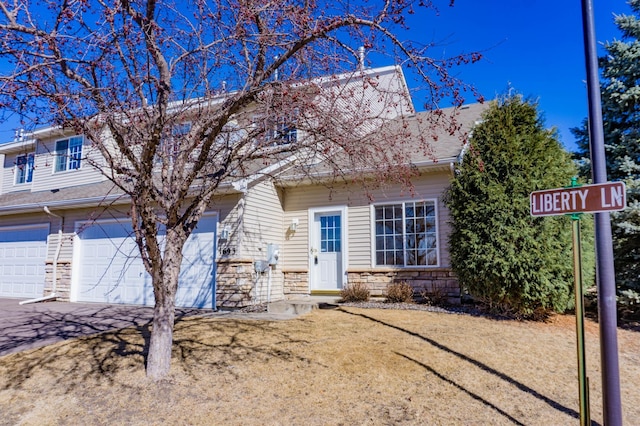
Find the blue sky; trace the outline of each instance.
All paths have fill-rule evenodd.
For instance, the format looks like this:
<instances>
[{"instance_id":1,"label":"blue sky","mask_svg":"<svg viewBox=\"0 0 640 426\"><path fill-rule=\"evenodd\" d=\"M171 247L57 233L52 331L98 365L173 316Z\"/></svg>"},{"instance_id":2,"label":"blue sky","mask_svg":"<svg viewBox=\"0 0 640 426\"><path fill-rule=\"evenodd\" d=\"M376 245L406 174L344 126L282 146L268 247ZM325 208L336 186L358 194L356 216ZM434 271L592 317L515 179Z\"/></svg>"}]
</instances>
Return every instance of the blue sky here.
<instances>
[{"instance_id":1,"label":"blue sky","mask_svg":"<svg viewBox=\"0 0 640 426\"><path fill-rule=\"evenodd\" d=\"M426 42L434 41L439 45L432 50L433 56L451 56L461 52L482 51L484 56L481 62L460 67L456 71L457 75L465 81L476 86L487 100L506 93L509 87L521 94L539 99L540 110L544 116L547 127L558 127L561 141L569 150L575 149L575 141L569 129L580 125L581 121L587 114L587 103L581 5L581 0L455 0L454 7L448 7L449 0L436 1L440 8L440 16L433 15L423 22L417 19L410 21L411 29L410 38ZM613 14L631 13L625 0L594 0L596 37L599 42L620 38L620 34L613 22ZM10 141L13 137L14 123L0 123L0 141ZM415 99L417 108L421 102Z\"/></svg>"},{"instance_id":2,"label":"blue sky","mask_svg":"<svg viewBox=\"0 0 640 426\"><path fill-rule=\"evenodd\" d=\"M442 6L440 15L423 23L413 23L412 30L416 39L441 41L439 48L449 54L474 50L483 51L484 58L481 62L459 68L457 73L463 80L476 86L487 99L506 93L510 85L518 93L539 99L539 106L548 127L558 127L561 141L569 150L575 149L575 140L568 129L579 126L588 113L585 69L581 0L456 0L453 7ZM594 0L596 37L599 43L621 37L613 21L613 14L630 14L631 10L624 0ZM599 45L599 55L604 52Z\"/></svg>"}]
</instances>

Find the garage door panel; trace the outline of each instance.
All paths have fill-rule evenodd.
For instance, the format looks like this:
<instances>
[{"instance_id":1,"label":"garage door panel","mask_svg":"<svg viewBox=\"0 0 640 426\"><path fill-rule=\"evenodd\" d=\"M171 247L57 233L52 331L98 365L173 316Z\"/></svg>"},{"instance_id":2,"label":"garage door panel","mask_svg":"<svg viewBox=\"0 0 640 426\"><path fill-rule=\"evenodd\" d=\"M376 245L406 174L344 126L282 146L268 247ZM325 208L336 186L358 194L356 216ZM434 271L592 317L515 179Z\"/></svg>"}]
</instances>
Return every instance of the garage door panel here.
<instances>
[{"instance_id":1,"label":"garage door panel","mask_svg":"<svg viewBox=\"0 0 640 426\"><path fill-rule=\"evenodd\" d=\"M0 228L0 297L34 298L43 296L44 288L47 237L49 233L49 225L30 226L6 228Z\"/></svg>"},{"instance_id":2,"label":"garage door panel","mask_svg":"<svg viewBox=\"0 0 640 426\"><path fill-rule=\"evenodd\" d=\"M138 251L129 223L98 223L92 226L83 228L79 235L81 240L80 249L81 264L79 300L131 304L154 305L153 289L150 276L146 271ZM176 299L176 305L182 307L213 307L215 298L214 292L215 284L215 218L203 218L194 232L185 245L183 252L183 260ZM159 230L161 236L165 233Z\"/></svg>"}]
</instances>

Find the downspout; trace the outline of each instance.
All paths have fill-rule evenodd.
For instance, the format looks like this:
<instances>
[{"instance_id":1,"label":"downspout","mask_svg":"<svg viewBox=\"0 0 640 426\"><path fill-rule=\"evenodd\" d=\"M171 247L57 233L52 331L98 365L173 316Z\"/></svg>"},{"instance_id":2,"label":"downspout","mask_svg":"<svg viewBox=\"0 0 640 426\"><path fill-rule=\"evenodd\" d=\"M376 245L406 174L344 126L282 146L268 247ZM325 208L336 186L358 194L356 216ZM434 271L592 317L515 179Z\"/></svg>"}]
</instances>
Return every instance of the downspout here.
<instances>
[{"instance_id":1,"label":"downspout","mask_svg":"<svg viewBox=\"0 0 640 426\"><path fill-rule=\"evenodd\" d=\"M41 302L50 300L54 300L58 297L56 293L57 289L57 267L62 245L63 228L64 224L64 218L58 215L51 212L47 206L44 206L45 213L49 215L60 219L60 225L58 233L58 240L56 250L54 255L52 277L52 291L50 295L28 300L22 301L18 303L23 306L24 304Z\"/></svg>"}]
</instances>

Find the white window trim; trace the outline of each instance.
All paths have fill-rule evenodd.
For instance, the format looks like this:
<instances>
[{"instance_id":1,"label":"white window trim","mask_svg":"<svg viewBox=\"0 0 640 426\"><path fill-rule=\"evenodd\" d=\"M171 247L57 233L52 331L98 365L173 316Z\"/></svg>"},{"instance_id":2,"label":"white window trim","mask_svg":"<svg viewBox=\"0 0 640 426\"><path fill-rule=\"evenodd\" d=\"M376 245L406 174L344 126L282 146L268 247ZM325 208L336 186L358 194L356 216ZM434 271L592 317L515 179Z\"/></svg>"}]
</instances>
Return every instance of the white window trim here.
<instances>
[{"instance_id":1,"label":"white window trim","mask_svg":"<svg viewBox=\"0 0 640 426\"><path fill-rule=\"evenodd\" d=\"M54 141L53 150L53 155L52 174L58 174L80 170L84 167L85 160L84 160L83 156L85 149L85 139L83 135L73 135L67 137L58 139ZM69 163L71 160L71 156L69 151L71 147L71 140L75 138L81 138L80 151L80 160L79 158L80 166L77 168L69 169ZM65 159L65 169L58 171L56 169L59 157L57 147L58 143L66 140L68 141L67 150L66 154L64 155Z\"/></svg>"},{"instance_id":2,"label":"white window trim","mask_svg":"<svg viewBox=\"0 0 640 426\"><path fill-rule=\"evenodd\" d=\"M14 186L23 186L31 184L33 181L33 173L35 169L35 152L31 152L25 154L17 155L16 157L14 169L14 181L13 179ZM23 157L27 157L27 161L26 166L28 163L28 157L31 156L33 157L32 179L29 181L26 180L26 174L24 182L17 182L18 172L19 174L18 158Z\"/></svg>"},{"instance_id":3,"label":"white window trim","mask_svg":"<svg viewBox=\"0 0 640 426\"><path fill-rule=\"evenodd\" d=\"M391 268L396 269L429 269L440 268L441 261L440 229L438 199L434 198L428 198L424 199L415 199L417 200L408 199L375 203L370 205L370 220L371 242L371 267L379 269ZM436 265L378 265L376 261L376 228L375 211L376 207L401 204L403 207L403 220L405 212L405 203L410 202L416 203L425 202L432 202L434 205L434 211L436 231ZM403 249L406 250L406 241L403 241ZM404 222L403 224L403 239L405 239ZM406 264L406 255L405 262Z\"/></svg>"}]
</instances>

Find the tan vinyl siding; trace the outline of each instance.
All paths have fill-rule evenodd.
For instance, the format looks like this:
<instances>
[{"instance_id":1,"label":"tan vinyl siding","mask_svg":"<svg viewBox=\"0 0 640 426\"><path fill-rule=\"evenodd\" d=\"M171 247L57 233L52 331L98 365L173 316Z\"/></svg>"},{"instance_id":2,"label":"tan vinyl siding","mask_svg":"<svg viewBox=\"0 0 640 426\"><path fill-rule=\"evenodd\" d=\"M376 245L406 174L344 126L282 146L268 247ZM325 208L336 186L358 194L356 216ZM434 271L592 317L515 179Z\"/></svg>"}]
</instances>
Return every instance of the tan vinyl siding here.
<instances>
[{"instance_id":1,"label":"tan vinyl siding","mask_svg":"<svg viewBox=\"0 0 640 426\"><path fill-rule=\"evenodd\" d=\"M247 192L244 220L244 240L243 255L257 259L266 259L266 247L267 243L273 243L282 245L283 239L283 211L279 195L273 184L269 181L264 181L253 187Z\"/></svg>"},{"instance_id":2,"label":"tan vinyl siding","mask_svg":"<svg viewBox=\"0 0 640 426\"><path fill-rule=\"evenodd\" d=\"M371 253L372 247L370 217L370 207L368 205L364 206L350 207L348 215L349 222L348 225L349 243L348 247L349 253L349 267L361 267L365 268L371 266Z\"/></svg>"},{"instance_id":3,"label":"tan vinyl siding","mask_svg":"<svg viewBox=\"0 0 640 426\"><path fill-rule=\"evenodd\" d=\"M0 177L1 183L1 193L5 193L10 192L17 190L24 190L29 189L29 185L25 185L24 187L20 186L20 188L15 188L13 184L15 178L14 175L14 166L16 159L17 155L13 154L6 155L1 155L3 168L2 171L2 176Z\"/></svg>"},{"instance_id":4,"label":"tan vinyl siding","mask_svg":"<svg viewBox=\"0 0 640 426\"><path fill-rule=\"evenodd\" d=\"M370 202L363 192L356 187L351 187L346 190L329 192L329 190L321 186L300 186L285 189L285 213L284 218L285 228L296 217L299 221L298 229L285 240L284 251L284 267L289 271L306 270L308 266L308 208L339 206L347 206L348 258L348 268L373 268L372 245L371 205L399 202L410 200L436 200L438 224L438 240L440 255L440 267L448 267L450 264L447 247L449 228L449 215L443 200L443 192L449 184L450 175L448 171L442 171L424 174L414 179L413 198L408 192L395 185L373 192L373 202Z\"/></svg>"},{"instance_id":5,"label":"tan vinyl siding","mask_svg":"<svg viewBox=\"0 0 640 426\"><path fill-rule=\"evenodd\" d=\"M233 194L214 199L210 206L211 211L218 211L218 226L217 231L218 235L217 246L217 259L224 257L239 257L238 244L238 207L242 196L239 194ZM221 232L226 228L229 230L229 239L225 241L220 239Z\"/></svg>"},{"instance_id":6,"label":"tan vinyl siding","mask_svg":"<svg viewBox=\"0 0 640 426\"><path fill-rule=\"evenodd\" d=\"M282 253L284 240L283 231L283 212L281 200L281 195L270 180L265 180L249 189L245 199L243 255L254 260L267 260L267 244L278 244ZM266 272L261 274L255 274L255 283L254 296L255 300L279 300L283 298L283 284L282 265L280 257L277 265Z\"/></svg>"},{"instance_id":7,"label":"tan vinyl siding","mask_svg":"<svg viewBox=\"0 0 640 426\"><path fill-rule=\"evenodd\" d=\"M90 144L85 140L82 149L82 161L79 169L75 170L68 170L60 172L54 172L55 160L55 153L56 141L65 138L56 138L39 143L36 150L34 174L31 190L34 192L46 190L51 190L105 181L105 177L96 169L90 165L87 158L91 158L94 161L103 161L97 151L91 148Z\"/></svg>"},{"instance_id":8,"label":"tan vinyl siding","mask_svg":"<svg viewBox=\"0 0 640 426\"><path fill-rule=\"evenodd\" d=\"M308 267L308 255L310 249L308 239L308 215L306 210L294 210L284 212L285 242L284 240L283 249L281 253L281 260L282 268L287 271L306 271ZM293 219L298 219L298 224L295 232L290 230L289 227ZM286 197L293 196L287 190Z\"/></svg>"}]
</instances>

